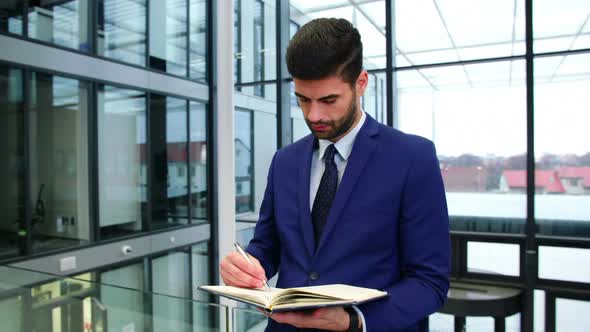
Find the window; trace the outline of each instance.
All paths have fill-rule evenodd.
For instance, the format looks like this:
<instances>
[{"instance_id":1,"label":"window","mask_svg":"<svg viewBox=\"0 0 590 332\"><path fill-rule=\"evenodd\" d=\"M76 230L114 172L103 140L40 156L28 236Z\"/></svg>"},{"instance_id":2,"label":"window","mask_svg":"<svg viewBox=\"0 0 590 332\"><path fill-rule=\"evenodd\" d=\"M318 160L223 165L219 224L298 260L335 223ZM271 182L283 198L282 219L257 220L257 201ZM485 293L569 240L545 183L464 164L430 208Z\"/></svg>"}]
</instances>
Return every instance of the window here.
<instances>
[{"instance_id":1,"label":"window","mask_svg":"<svg viewBox=\"0 0 590 332\"><path fill-rule=\"evenodd\" d=\"M131 234L142 231L142 225L147 219L147 191L148 187L147 174L146 115L146 96L143 92L104 85L100 85L98 91L98 127L99 179L99 212L100 238L104 239Z\"/></svg>"},{"instance_id":2,"label":"window","mask_svg":"<svg viewBox=\"0 0 590 332\"><path fill-rule=\"evenodd\" d=\"M88 172L88 139L87 130L88 126L89 88L87 82L41 73L33 73L31 83L31 100L29 106L29 150L30 178L29 189L33 196L30 205L32 213L33 252L39 252L86 243L90 240L89 191Z\"/></svg>"},{"instance_id":3,"label":"window","mask_svg":"<svg viewBox=\"0 0 590 332\"><path fill-rule=\"evenodd\" d=\"M22 35L23 33L23 18L22 14L23 12L24 0L19 0L15 1L5 2L0 5L0 32L7 32Z\"/></svg>"},{"instance_id":4,"label":"window","mask_svg":"<svg viewBox=\"0 0 590 332\"><path fill-rule=\"evenodd\" d=\"M235 165L236 187L236 212L239 213L253 211L254 209L253 195L252 191L253 187L252 165L253 161L253 144L252 112L245 110L236 110L235 113Z\"/></svg>"},{"instance_id":5,"label":"window","mask_svg":"<svg viewBox=\"0 0 590 332\"><path fill-rule=\"evenodd\" d=\"M23 92L24 86L22 70L0 66L0 143L0 181L3 185L4 189L0 191L0 259L13 257L24 254L26 243L23 235L27 233L24 207L25 201L25 193L24 186L25 176L24 135Z\"/></svg>"},{"instance_id":6,"label":"window","mask_svg":"<svg viewBox=\"0 0 590 332\"><path fill-rule=\"evenodd\" d=\"M169 97L152 93L150 107L150 164L152 168L151 175L152 225L153 229L176 226L189 223L189 201L188 177L185 171L181 177L175 169L179 164L187 168L188 158L188 134L187 125L188 121L187 100Z\"/></svg>"},{"instance_id":7,"label":"window","mask_svg":"<svg viewBox=\"0 0 590 332\"><path fill-rule=\"evenodd\" d=\"M146 0L99 0L98 5L97 50L99 55L125 62L142 66L146 65Z\"/></svg>"},{"instance_id":8,"label":"window","mask_svg":"<svg viewBox=\"0 0 590 332\"><path fill-rule=\"evenodd\" d=\"M65 47L71 48L86 52L89 50L87 29L89 8L90 0L50 1L45 1L41 2L29 0L28 14L28 36L35 39Z\"/></svg>"},{"instance_id":9,"label":"window","mask_svg":"<svg viewBox=\"0 0 590 332\"><path fill-rule=\"evenodd\" d=\"M189 16L190 25L189 28L190 37L189 46L190 53L189 64L189 74L190 78L199 82L206 83L208 78L207 69L207 0L189 0L190 11Z\"/></svg>"},{"instance_id":10,"label":"window","mask_svg":"<svg viewBox=\"0 0 590 332\"><path fill-rule=\"evenodd\" d=\"M188 32L187 9L187 0L171 0L169 1L149 1L149 64L151 68L176 75L181 76L187 76L187 38Z\"/></svg>"}]
</instances>

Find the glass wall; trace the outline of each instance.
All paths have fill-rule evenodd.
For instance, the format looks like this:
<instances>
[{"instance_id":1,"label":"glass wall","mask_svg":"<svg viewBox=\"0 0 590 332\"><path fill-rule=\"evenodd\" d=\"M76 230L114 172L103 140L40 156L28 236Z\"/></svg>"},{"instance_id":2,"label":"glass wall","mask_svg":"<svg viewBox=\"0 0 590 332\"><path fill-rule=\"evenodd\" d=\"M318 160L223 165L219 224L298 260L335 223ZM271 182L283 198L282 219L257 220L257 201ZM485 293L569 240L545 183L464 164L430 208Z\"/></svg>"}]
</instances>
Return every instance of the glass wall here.
<instances>
[{"instance_id":1,"label":"glass wall","mask_svg":"<svg viewBox=\"0 0 590 332\"><path fill-rule=\"evenodd\" d=\"M189 77L197 82L207 83L208 74L207 69L207 0L189 0L189 20L190 24L189 29L190 38L189 43Z\"/></svg>"},{"instance_id":2,"label":"glass wall","mask_svg":"<svg viewBox=\"0 0 590 332\"><path fill-rule=\"evenodd\" d=\"M88 143L89 87L86 82L42 73L33 73L31 81L31 99L29 105L29 162L30 184L29 190L32 197L30 201L32 214L31 218L33 238L33 251L38 252L85 243L90 240Z\"/></svg>"},{"instance_id":3,"label":"glass wall","mask_svg":"<svg viewBox=\"0 0 590 332\"><path fill-rule=\"evenodd\" d=\"M187 38L188 34L187 5L187 0L170 0L168 1L149 1L149 64L151 68L176 75L181 76L187 76Z\"/></svg>"},{"instance_id":4,"label":"glass wall","mask_svg":"<svg viewBox=\"0 0 590 332\"><path fill-rule=\"evenodd\" d=\"M5 189L0 190L0 259L17 256L24 253L25 249L26 222L24 213L25 195L24 181L25 177L24 150L24 116L23 112L24 92L23 72L19 69L0 66L0 143L0 177L0 181Z\"/></svg>"},{"instance_id":5,"label":"glass wall","mask_svg":"<svg viewBox=\"0 0 590 332\"><path fill-rule=\"evenodd\" d=\"M97 54L113 59L141 66L145 66L146 62L146 19L147 11L146 0L98 0Z\"/></svg>"},{"instance_id":6,"label":"glass wall","mask_svg":"<svg viewBox=\"0 0 590 332\"><path fill-rule=\"evenodd\" d=\"M191 215L193 219L193 223L204 223L209 222L208 199L209 194L208 183L208 173L209 165L207 155L208 144L207 133L207 108L205 104L199 102L189 101L189 161L190 159L189 167L191 207Z\"/></svg>"},{"instance_id":7,"label":"glass wall","mask_svg":"<svg viewBox=\"0 0 590 332\"><path fill-rule=\"evenodd\" d=\"M446 66L415 70L397 71L397 125L402 131L420 135L433 141L436 145L447 196L447 200L452 229L461 230L507 232L522 232L526 214L526 133L521 129L526 127L526 100L523 61L504 61L479 64ZM499 130L503 135L496 135Z\"/></svg>"},{"instance_id":8,"label":"glass wall","mask_svg":"<svg viewBox=\"0 0 590 332\"><path fill-rule=\"evenodd\" d=\"M50 1L35 1L29 0L28 5L28 36L31 38L65 47L74 49L86 52L89 51L89 31L88 27L89 7L90 0Z\"/></svg>"},{"instance_id":9,"label":"glass wall","mask_svg":"<svg viewBox=\"0 0 590 332\"><path fill-rule=\"evenodd\" d=\"M187 149L188 137L187 100L152 94L150 101L150 125L151 187L150 191L152 203L152 228L169 227L188 223L189 213L188 168Z\"/></svg>"},{"instance_id":10,"label":"glass wall","mask_svg":"<svg viewBox=\"0 0 590 332\"><path fill-rule=\"evenodd\" d=\"M590 91L590 53L536 58L535 63L535 111L536 183L535 210L537 222L540 226L540 233L547 235L574 236L590 237L590 210L586 208L590 202L590 134L586 125L590 120L590 113L586 106L589 100L587 91Z\"/></svg>"},{"instance_id":11,"label":"glass wall","mask_svg":"<svg viewBox=\"0 0 590 332\"><path fill-rule=\"evenodd\" d=\"M22 35L23 33L23 18L22 14L23 12L24 0L14 1L4 2L0 4L0 32L7 32L15 34Z\"/></svg>"},{"instance_id":12,"label":"glass wall","mask_svg":"<svg viewBox=\"0 0 590 332\"><path fill-rule=\"evenodd\" d=\"M140 91L120 88L106 85L100 85L98 91L98 123L99 199L100 205L99 209L101 237L103 239L136 233L142 231L142 226L147 220L147 177L146 114L146 94Z\"/></svg>"},{"instance_id":13,"label":"glass wall","mask_svg":"<svg viewBox=\"0 0 590 332\"><path fill-rule=\"evenodd\" d=\"M254 153L252 141L253 139L253 129L252 112L247 110L240 109L236 109L235 114L235 171L236 193L236 213L248 212L254 210L253 193L253 159Z\"/></svg>"}]
</instances>

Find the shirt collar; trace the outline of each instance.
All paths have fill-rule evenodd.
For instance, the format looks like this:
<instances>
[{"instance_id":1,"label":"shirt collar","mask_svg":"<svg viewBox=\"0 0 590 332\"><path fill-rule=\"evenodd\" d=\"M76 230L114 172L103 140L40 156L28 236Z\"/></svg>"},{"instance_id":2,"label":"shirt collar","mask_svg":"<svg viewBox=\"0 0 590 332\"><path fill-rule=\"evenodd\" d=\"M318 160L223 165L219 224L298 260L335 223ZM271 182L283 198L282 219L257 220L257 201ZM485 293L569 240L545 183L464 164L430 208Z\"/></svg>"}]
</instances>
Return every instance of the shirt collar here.
<instances>
[{"instance_id":1,"label":"shirt collar","mask_svg":"<svg viewBox=\"0 0 590 332\"><path fill-rule=\"evenodd\" d=\"M334 144L337 151L343 160L347 160L351 154L353 145L356 137L358 133L362 127L365 121L366 117L365 112L361 110L361 118L355 127L348 133L340 139L335 143L333 143L329 140L321 139L318 140L319 144L319 155L321 160L324 155L325 151L330 144Z\"/></svg>"}]
</instances>

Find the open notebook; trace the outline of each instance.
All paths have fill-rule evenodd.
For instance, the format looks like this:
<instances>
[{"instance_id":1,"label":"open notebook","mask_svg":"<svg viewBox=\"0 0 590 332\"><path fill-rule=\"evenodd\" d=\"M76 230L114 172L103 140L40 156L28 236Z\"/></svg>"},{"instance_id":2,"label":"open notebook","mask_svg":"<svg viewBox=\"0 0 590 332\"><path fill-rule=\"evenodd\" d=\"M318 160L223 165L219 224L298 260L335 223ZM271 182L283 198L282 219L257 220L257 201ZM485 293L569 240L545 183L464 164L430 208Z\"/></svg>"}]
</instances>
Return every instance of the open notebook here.
<instances>
[{"instance_id":1,"label":"open notebook","mask_svg":"<svg viewBox=\"0 0 590 332\"><path fill-rule=\"evenodd\" d=\"M269 312L289 311L331 306L346 306L355 305L384 297L388 295L387 293L373 289L339 284L332 284L330 285L312 286L283 289L277 288L271 288L270 292L266 289L251 289L228 286L200 286L199 289L205 291L259 307Z\"/></svg>"}]
</instances>

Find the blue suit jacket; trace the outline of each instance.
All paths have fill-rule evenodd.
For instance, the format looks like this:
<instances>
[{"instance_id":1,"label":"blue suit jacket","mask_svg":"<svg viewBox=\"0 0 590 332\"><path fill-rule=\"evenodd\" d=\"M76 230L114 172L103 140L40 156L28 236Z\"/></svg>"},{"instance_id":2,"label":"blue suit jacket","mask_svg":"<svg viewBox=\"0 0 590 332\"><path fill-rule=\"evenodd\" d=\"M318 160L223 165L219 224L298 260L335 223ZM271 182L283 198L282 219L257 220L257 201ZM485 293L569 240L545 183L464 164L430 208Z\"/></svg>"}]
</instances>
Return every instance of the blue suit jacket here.
<instances>
[{"instance_id":1,"label":"blue suit jacket","mask_svg":"<svg viewBox=\"0 0 590 332\"><path fill-rule=\"evenodd\" d=\"M311 158L317 141L310 135L276 152L270 167L267 185L254 236L247 248L248 252L259 259L269 278L279 272L277 287L285 288L289 287L341 283L384 290L390 295L386 298L358 306L365 316L367 331L427 331L427 315L434 312L444 304L449 286L450 246L448 215L443 184L434 145L424 138L406 134L381 124L368 116L357 136L319 244L315 246L309 199ZM266 331L297 331L294 327L277 324L271 321ZM317 278L309 277L314 271Z\"/></svg>"}]
</instances>

